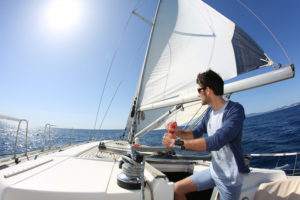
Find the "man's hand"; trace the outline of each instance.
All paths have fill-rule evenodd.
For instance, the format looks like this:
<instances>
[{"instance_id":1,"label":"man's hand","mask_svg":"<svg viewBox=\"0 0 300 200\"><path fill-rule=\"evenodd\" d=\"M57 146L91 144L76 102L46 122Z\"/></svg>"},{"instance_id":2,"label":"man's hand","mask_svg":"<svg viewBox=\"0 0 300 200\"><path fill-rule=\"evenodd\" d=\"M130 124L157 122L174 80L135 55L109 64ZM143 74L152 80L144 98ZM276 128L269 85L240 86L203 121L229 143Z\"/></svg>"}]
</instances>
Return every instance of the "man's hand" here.
<instances>
[{"instance_id":1,"label":"man's hand","mask_svg":"<svg viewBox=\"0 0 300 200\"><path fill-rule=\"evenodd\" d=\"M163 139L162 143L168 148L172 148L174 147L175 139L176 138L175 134L165 133L163 137Z\"/></svg>"},{"instance_id":2,"label":"man's hand","mask_svg":"<svg viewBox=\"0 0 300 200\"><path fill-rule=\"evenodd\" d=\"M178 132L178 127L176 121L173 121L169 122L166 126L166 130L170 133L174 133Z\"/></svg>"}]
</instances>

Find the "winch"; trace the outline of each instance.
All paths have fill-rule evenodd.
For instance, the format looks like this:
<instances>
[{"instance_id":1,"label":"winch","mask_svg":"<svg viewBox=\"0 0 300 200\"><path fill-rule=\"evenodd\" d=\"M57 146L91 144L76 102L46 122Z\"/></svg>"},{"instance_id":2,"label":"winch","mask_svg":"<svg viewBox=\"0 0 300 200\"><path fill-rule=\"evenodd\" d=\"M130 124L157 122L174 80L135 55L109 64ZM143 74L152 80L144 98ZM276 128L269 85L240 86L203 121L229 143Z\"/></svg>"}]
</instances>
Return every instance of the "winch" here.
<instances>
[{"instance_id":1,"label":"winch","mask_svg":"<svg viewBox=\"0 0 300 200\"><path fill-rule=\"evenodd\" d=\"M144 167L145 165L144 156L138 152L133 152L135 153L129 153L126 155L122 157L122 159L119 164L119 168L122 168L122 172L118 174L117 179L117 184L121 187L127 189L141 189L141 185L145 186L143 185L145 184L144 179Z\"/></svg>"}]
</instances>

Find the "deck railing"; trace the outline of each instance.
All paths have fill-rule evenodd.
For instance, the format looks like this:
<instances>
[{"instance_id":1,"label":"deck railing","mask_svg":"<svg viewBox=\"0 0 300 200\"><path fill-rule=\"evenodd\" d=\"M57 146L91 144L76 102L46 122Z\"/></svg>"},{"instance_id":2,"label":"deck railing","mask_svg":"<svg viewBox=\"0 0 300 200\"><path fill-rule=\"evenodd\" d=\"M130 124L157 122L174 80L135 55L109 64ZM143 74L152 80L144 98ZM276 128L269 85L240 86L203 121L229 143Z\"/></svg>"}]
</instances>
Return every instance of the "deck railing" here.
<instances>
[{"instance_id":1,"label":"deck railing","mask_svg":"<svg viewBox=\"0 0 300 200\"><path fill-rule=\"evenodd\" d=\"M254 154L250 154L251 157L277 157L278 159L275 168L278 168L285 171L287 174L288 175L295 176L300 175L300 168L297 168L298 162L298 155L300 155L300 152L293 152L289 153L272 153ZM283 168L278 166L279 162L282 157L290 157L293 156L295 157L294 163L294 167L290 168ZM290 172L292 173L287 173Z\"/></svg>"},{"instance_id":2,"label":"deck railing","mask_svg":"<svg viewBox=\"0 0 300 200\"><path fill-rule=\"evenodd\" d=\"M295 176L300 175L300 169L298 166L297 168L298 162L298 155L300 155L300 152L293 152L291 153L272 153L254 154L250 154L251 157L277 157L278 159L275 168L279 168L279 169L283 170L289 175ZM26 123L25 147L25 152L24 157L25 155L28 159L28 120L24 119L20 119L13 117L2 115L0 115L0 119L8 120L12 121L16 121L18 122L18 126L16 134L15 142L14 151L13 153L0 154L0 156L14 155L13 156L14 159L17 159L17 154L21 153L17 152L18 140L20 129L21 123L24 122ZM50 128L56 125L54 125L47 123L44 128L44 133L43 146L39 151L43 152L45 151L47 132L48 131L49 140L49 144L48 149L51 150L52 148L52 128ZM286 168L278 167L279 161L282 157L286 157L288 156L293 156L295 157L294 166L290 168ZM72 143L73 129L71 129L69 140L69 144L65 146L72 145ZM89 132L88 138L88 142L90 141L91 135ZM287 173L287 172L291 172L292 173ZM290 165L287 166L290 167Z\"/></svg>"},{"instance_id":3,"label":"deck railing","mask_svg":"<svg viewBox=\"0 0 300 200\"><path fill-rule=\"evenodd\" d=\"M24 119L21 119L4 115L0 115L0 119L19 122L18 123L17 132L16 131L15 141L14 152L12 153L6 153L0 154L0 156L6 156L13 155L13 159L18 159L16 155L20 154L24 153L24 152L17 152L18 142L21 123L24 122L26 123L26 128L25 143L25 153L24 156L26 156L28 159L28 120ZM52 150L52 127L55 126L55 125L47 123L44 127L43 140L43 145L39 150L35 150L35 152L38 151L44 152L46 149L46 141L47 135L48 133L49 143L48 150ZM66 146L68 146L72 145L73 128L70 133L69 142Z\"/></svg>"},{"instance_id":4,"label":"deck railing","mask_svg":"<svg viewBox=\"0 0 300 200\"><path fill-rule=\"evenodd\" d=\"M21 123L24 122L26 123L26 128L25 145L25 156L27 156L28 150L28 120L24 119L20 119L13 117L2 115L0 115L0 119L8 120L12 121L16 121L18 122L18 126L15 140L14 154L13 152L14 157L12 158L16 159L17 153L17 149L18 139L20 128Z\"/></svg>"},{"instance_id":5,"label":"deck railing","mask_svg":"<svg viewBox=\"0 0 300 200\"><path fill-rule=\"evenodd\" d=\"M47 123L44 128L44 139L42 151L43 152L45 151L46 141L47 128L48 128L49 142L49 149L53 148L52 147L52 131L51 127L54 126L56 126L48 123Z\"/></svg>"}]
</instances>

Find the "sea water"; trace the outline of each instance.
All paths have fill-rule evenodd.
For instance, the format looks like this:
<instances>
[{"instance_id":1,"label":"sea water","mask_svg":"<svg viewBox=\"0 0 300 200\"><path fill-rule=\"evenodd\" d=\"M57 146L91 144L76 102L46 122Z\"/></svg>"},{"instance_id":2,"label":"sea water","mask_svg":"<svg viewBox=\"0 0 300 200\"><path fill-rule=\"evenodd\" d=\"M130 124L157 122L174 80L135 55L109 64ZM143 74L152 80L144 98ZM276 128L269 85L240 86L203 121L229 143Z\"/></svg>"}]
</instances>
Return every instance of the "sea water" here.
<instances>
[{"instance_id":1,"label":"sea water","mask_svg":"<svg viewBox=\"0 0 300 200\"><path fill-rule=\"evenodd\" d=\"M300 105L297 106L273 112L261 114L256 116L247 117L244 124L242 144L244 149L244 154L263 153L297 152L300 152ZM118 139L122 138L123 130L99 130L69 129L52 128L51 137L48 131L46 133L46 137L44 137L44 127L41 128L29 129L28 134L28 151L38 150L44 147L47 149L49 146L56 147L79 143L87 141L105 139ZM15 146L16 125L9 124L4 121L0 121L0 158L13 153ZM257 167L272 168L279 167L292 168L295 162L295 157L285 157L280 159L272 157L252 157L250 166ZM143 137L142 144L157 146L161 146L162 135L167 131L163 130L155 130ZM19 136L17 148L17 152L25 152L25 128L22 126ZM187 151L179 151L180 153L202 155L208 153L198 153ZM297 160L298 168L300 168L300 162Z\"/></svg>"}]
</instances>

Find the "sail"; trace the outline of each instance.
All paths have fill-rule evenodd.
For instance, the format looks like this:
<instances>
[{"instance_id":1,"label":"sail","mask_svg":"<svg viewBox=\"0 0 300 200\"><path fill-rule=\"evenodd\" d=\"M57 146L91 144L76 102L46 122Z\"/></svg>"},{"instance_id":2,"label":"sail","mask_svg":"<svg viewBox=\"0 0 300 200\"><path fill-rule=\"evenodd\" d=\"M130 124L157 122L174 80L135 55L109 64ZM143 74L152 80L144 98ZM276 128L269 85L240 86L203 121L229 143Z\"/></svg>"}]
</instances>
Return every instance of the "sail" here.
<instances>
[{"instance_id":1,"label":"sail","mask_svg":"<svg viewBox=\"0 0 300 200\"><path fill-rule=\"evenodd\" d=\"M267 64L264 60L268 60L263 51L245 32L231 21L202 1L198 0L161 0L151 38L145 63L139 91L139 96L137 104L137 109L147 105L168 100L189 94L193 94L197 95L196 90L197 86L196 79L198 73L211 69L215 71L225 80L232 78L242 73L250 71L260 66ZM168 111L172 107L166 107L158 110L145 111L143 115L145 119L140 122L137 129L140 130L163 113ZM181 124L187 123L196 114L192 112L178 111L173 117L173 119L180 119ZM195 105L189 105L188 110L199 110L200 102Z\"/></svg>"}]
</instances>

